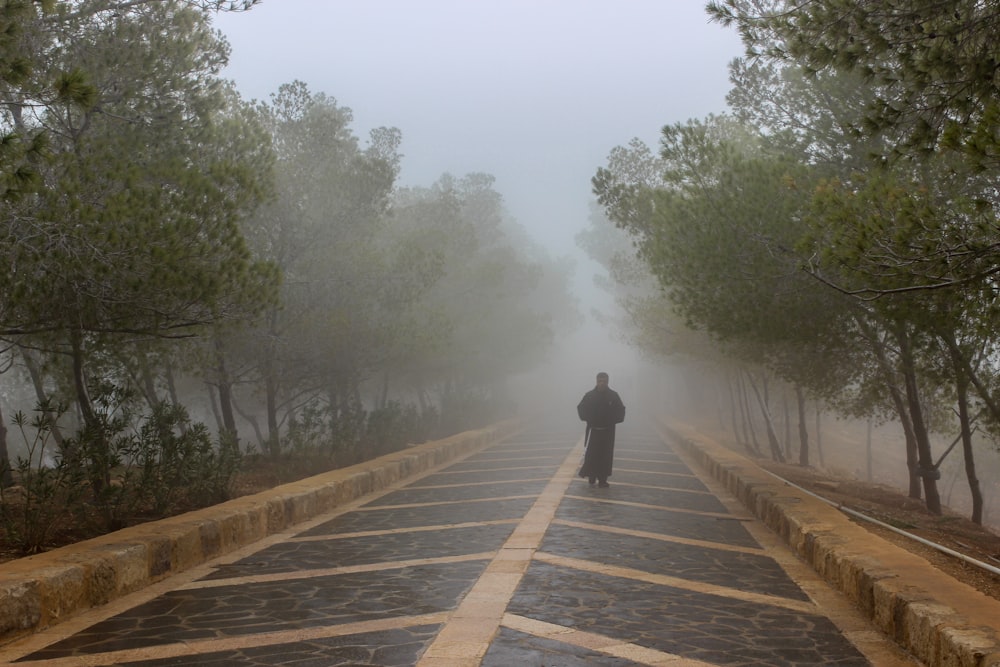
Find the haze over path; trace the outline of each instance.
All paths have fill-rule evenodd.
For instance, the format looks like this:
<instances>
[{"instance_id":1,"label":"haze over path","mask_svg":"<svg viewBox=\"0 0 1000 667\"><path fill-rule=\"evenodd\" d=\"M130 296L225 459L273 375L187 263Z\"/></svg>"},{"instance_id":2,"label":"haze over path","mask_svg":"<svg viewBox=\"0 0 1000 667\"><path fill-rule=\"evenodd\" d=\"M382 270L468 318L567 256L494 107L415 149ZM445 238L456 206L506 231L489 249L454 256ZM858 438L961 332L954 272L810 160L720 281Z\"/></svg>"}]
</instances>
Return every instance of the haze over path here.
<instances>
[{"instance_id":1,"label":"haze over path","mask_svg":"<svg viewBox=\"0 0 1000 667\"><path fill-rule=\"evenodd\" d=\"M374 126L397 126L403 133L401 185L428 186L445 172L458 176L473 172L492 173L511 213L537 241L557 255L573 255L580 264L580 284L588 291L596 269L575 246L574 235L587 225L590 179L612 148L637 137L656 147L661 126L724 111L729 86L727 64L743 52L736 32L709 22L701 1L631 0L613 3L600 0L422 0L343 0L265 0L248 12L217 15L216 24L232 45L230 65L222 74L234 80L244 97L265 100L283 83L298 79L354 111L356 133L363 139Z\"/></svg>"}]
</instances>

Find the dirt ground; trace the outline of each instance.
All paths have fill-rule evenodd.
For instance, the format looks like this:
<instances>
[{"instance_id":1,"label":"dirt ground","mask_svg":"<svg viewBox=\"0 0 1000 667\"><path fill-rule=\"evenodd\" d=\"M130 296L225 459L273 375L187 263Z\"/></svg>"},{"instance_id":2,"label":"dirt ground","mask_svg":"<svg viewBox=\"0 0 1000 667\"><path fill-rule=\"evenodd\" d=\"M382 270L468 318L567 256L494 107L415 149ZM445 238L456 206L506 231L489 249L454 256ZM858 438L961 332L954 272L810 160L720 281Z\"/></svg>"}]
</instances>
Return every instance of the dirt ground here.
<instances>
[{"instance_id":1,"label":"dirt ground","mask_svg":"<svg viewBox=\"0 0 1000 667\"><path fill-rule=\"evenodd\" d=\"M996 568L1000 568L1000 535L974 523L968 519L946 510L942 517L929 513L921 501L908 498L906 494L888 486L840 478L814 469L762 460L757 460L757 464L792 483L852 510ZM924 558L940 570L996 599L1000 599L1000 576L919 542L867 521L851 517L859 525L891 542L895 543Z\"/></svg>"}]
</instances>

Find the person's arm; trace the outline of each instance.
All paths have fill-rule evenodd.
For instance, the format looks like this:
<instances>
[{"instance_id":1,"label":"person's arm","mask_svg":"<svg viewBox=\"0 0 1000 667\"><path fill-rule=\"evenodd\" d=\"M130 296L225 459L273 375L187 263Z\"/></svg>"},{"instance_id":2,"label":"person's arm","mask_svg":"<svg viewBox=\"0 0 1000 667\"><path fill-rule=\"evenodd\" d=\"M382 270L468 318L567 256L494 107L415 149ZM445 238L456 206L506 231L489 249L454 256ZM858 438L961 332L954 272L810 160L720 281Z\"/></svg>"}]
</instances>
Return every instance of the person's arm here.
<instances>
[{"instance_id":1,"label":"person's arm","mask_svg":"<svg viewBox=\"0 0 1000 667\"><path fill-rule=\"evenodd\" d=\"M588 403L587 399L589 394L585 394L579 403L577 407L578 415L580 420L584 421L589 423L589 416L590 412Z\"/></svg>"},{"instance_id":2,"label":"person's arm","mask_svg":"<svg viewBox=\"0 0 1000 667\"><path fill-rule=\"evenodd\" d=\"M616 392L615 396L616 400L616 423L622 423L625 418L626 409L619 395Z\"/></svg>"}]
</instances>

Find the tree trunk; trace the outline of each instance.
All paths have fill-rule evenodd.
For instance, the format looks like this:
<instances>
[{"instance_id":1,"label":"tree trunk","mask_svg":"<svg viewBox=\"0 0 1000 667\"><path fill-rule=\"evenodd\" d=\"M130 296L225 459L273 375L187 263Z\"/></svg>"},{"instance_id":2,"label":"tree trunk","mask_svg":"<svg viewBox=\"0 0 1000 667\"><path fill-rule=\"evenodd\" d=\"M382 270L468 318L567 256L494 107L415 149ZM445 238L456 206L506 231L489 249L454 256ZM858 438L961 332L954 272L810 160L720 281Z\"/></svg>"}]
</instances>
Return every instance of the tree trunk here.
<instances>
[{"instance_id":1,"label":"tree trunk","mask_svg":"<svg viewBox=\"0 0 1000 667\"><path fill-rule=\"evenodd\" d=\"M77 405L82 418L88 443L91 466L89 473L90 483L95 495L99 497L111 483L110 444L102 424L94 408L87 385L84 366L83 334L82 330L72 330L70 334L72 361L72 373Z\"/></svg>"},{"instance_id":2,"label":"tree trunk","mask_svg":"<svg viewBox=\"0 0 1000 667\"><path fill-rule=\"evenodd\" d=\"M217 335L214 340L216 357L216 386L218 393L220 414L221 412L223 430L221 435L231 437L234 442L238 442L238 434L233 406L232 391L232 382L226 365L223 342Z\"/></svg>"},{"instance_id":3,"label":"tree trunk","mask_svg":"<svg viewBox=\"0 0 1000 667\"><path fill-rule=\"evenodd\" d=\"M41 408L44 416L49 422L53 439L63 456L71 453L66 451L63 434L57 422L58 414L45 408L51 404L45 389L41 370L33 352L19 345L18 349L24 361L32 382L39 408Z\"/></svg>"},{"instance_id":4,"label":"tree trunk","mask_svg":"<svg viewBox=\"0 0 1000 667\"><path fill-rule=\"evenodd\" d=\"M805 467L809 466L809 441L808 432L806 424L806 400L804 391L801 386L796 385L795 390L797 403L798 413L799 447L799 465Z\"/></svg>"},{"instance_id":5,"label":"tree trunk","mask_svg":"<svg viewBox=\"0 0 1000 667\"><path fill-rule=\"evenodd\" d=\"M977 393L994 421L1000 422L1000 408L989 390L982 382L972 365L969 358L962 353L953 334L949 332L939 332L939 337L947 346L952 356L954 364L956 359L968 381L976 389Z\"/></svg>"},{"instance_id":6,"label":"tree trunk","mask_svg":"<svg viewBox=\"0 0 1000 667\"><path fill-rule=\"evenodd\" d=\"M784 463L785 459L783 452L774 429L773 422L764 396L759 389L751 374L747 371L747 378L758 402L760 410L765 422L766 432L770 450L773 460Z\"/></svg>"},{"instance_id":7,"label":"tree trunk","mask_svg":"<svg viewBox=\"0 0 1000 667\"><path fill-rule=\"evenodd\" d=\"M872 419L867 419L866 440L866 481L871 482L873 478L873 463L872 440Z\"/></svg>"},{"instance_id":8,"label":"tree trunk","mask_svg":"<svg viewBox=\"0 0 1000 667\"><path fill-rule=\"evenodd\" d=\"M2 409L0 405L0 466L2 466L2 470L0 470L0 483L5 487L10 487L13 483L12 467L10 462L7 437L8 431Z\"/></svg>"},{"instance_id":9,"label":"tree trunk","mask_svg":"<svg viewBox=\"0 0 1000 667\"><path fill-rule=\"evenodd\" d=\"M427 412L430 404L429 400L428 402L426 391L421 387L417 387L416 393L418 404L422 414Z\"/></svg>"},{"instance_id":10,"label":"tree trunk","mask_svg":"<svg viewBox=\"0 0 1000 667\"><path fill-rule=\"evenodd\" d=\"M385 409L388 403L389 387L389 372L387 369L383 374L383 382L380 397L378 403L378 407L381 409Z\"/></svg>"},{"instance_id":11,"label":"tree trunk","mask_svg":"<svg viewBox=\"0 0 1000 667\"><path fill-rule=\"evenodd\" d=\"M917 446L918 466L919 473L923 481L926 508L933 514L940 515L942 511L936 480L936 471L932 455L929 435L923 415L923 411L920 401L915 364L911 344L908 333L900 327L897 337L900 347L900 356L906 391L907 401Z\"/></svg>"},{"instance_id":12,"label":"tree trunk","mask_svg":"<svg viewBox=\"0 0 1000 667\"><path fill-rule=\"evenodd\" d=\"M272 309L268 321L269 325L268 334L262 353L263 357L261 367L264 381L266 421L268 429L266 443L268 453L271 458L276 459L280 456L281 445L278 415L278 396L280 388L278 351L276 342L280 335L277 309ZM252 422L257 431L256 422Z\"/></svg>"},{"instance_id":13,"label":"tree trunk","mask_svg":"<svg viewBox=\"0 0 1000 667\"><path fill-rule=\"evenodd\" d=\"M825 463L823 455L822 442L822 438L821 417L822 411L820 406L818 403L816 406L815 418L816 440L816 448L819 465L820 467L824 467Z\"/></svg>"},{"instance_id":14,"label":"tree trunk","mask_svg":"<svg viewBox=\"0 0 1000 667\"><path fill-rule=\"evenodd\" d=\"M339 411L340 402L339 393L335 380L331 377L327 382L327 394L329 406L330 422L330 434L329 452L332 455L343 449L344 441L344 436L342 432L344 427Z\"/></svg>"},{"instance_id":15,"label":"tree trunk","mask_svg":"<svg viewBox=\"0 0 1000 667\"><path fill-rule=\"evenodd\" d=\"M175 379L171 363L168 361L165 366L164 372L168 395L172 405L179 405L179 401L177 392Z\"/></svg>"},{"instance_id":16,"label":"tree trunk","mask_svg":"<svg viewBox=\"0 0 1000 667\"><path fill-rule=\"evenodd\" d=\"M277 458L280 456L281 448L278 417L277 416L277 395L278 391L277 384L272 375L268 374L265 383L265 393L267 425L268 430L267 437L267 444L269 455L273 458Z\"/></svg>"},{"instance_id":17,"label":"tree trunk","mask_svg":"<svg viewBox=\"0 0 1000 667\"><path fill-rule=\"evenodd\" d=\"M220 433L224 432L225 428L220 410L216 385L210 382L206 382L211 410L216 422L217 432Z\"/></svg>"},{"instance_id":18,"label":"tree trunk","mask_svg":"<svg viewBox=\"0 0 1000 667\"><path fill-rule=\"evenodd\" d=\"M168 394L168 398L171 404L175 406L180 405L176 388L176 385L171 363L167 361L164 367L164 376ZM182 434L187 434L188 430L188 422L182 420L178 426Z\"/></svg>"},{"instance_id":19,"label":"tree trunk","mask_svg":"<svg viewBox=\"0 0 1000 667\"><path fill-rule=\"evenodd\" d=\"M970 416L968 410L968 394L969 380L965 372L962 356L956 346L951 352L952 361L954 366L957 398L964 458L964 465L972 500L972 512L971 519L974 523L982 525L984 500L977 476L972 441L972 434Z\"/></svg>"},{"instance_id":20,"label":"tree trunk","mask_svg":"<svg viewBox=\"0 0 1000 667\"><path fill-rule=\"evenodd\" d=\"M739 391L742 420L742 424L744 429L744 436L750 445L749 449L754 456L762 456L751 416L748 393L744 381L742 371L739 376L740 380Z\"/></svg>"},{"instance_id":21,"label":"tree trunk","mask_svg":"<svg viewBox=\"0 0 1000 667\"><path fill-rule=\"evenodd\" d=\"M148 362L147 356L141 351L138 352L138 362L140 366L141 380L141 384L147 403L151 408L156 406L161 400L158 395L155 384L155 376Z\"/></svg>"},{"instance_id":22,"label":"tree trunk","mask_svg":"<svg viewBox=\"0 0 1000 667\"><path fill-rule=\"evenodd\" d=\"M732 427L737 444L750 451L748 443L740 432L738 416L739 412L734 386L734 381L731 376L727 383L729 393L731 412Z\"/></svg>"},{"instance_id":23,"label":"tree trunk","mask_svg":"<svg viewBox=\"0 0 1000 667\"><path fill-rule=\"evenodd\" d=\"M784 418L784 452L786 461L792 459L792 443L791 428L792 420L789 405L787 387L782 392L782 398Z\"/></svg>"},{"instance_id":24,"label":"tree trunk","mask_svg":"<svg viewBox=\"0 0 1000 667\"><path fill-rule=\"evenodd\" d=\"M878 365L884 377L887 390L903 429L904 434L909 485L907 494L911 498L918 499L922 498L921 479L918 461L918 444L911 417L903 394L895 380L896 373L886 354L884 341L879 340L868 324L863 318L855 318L857 322L868 339Z\"/></svg>"},{"instance_id":25,"label":"tree trunk","mask_svg":"<svg viewBox=\"0 0 1000 667\"><path fill-rule=\"evenodd\" d=\"M232 402L234 411L250 424L259 443L270 445L266 441L263 433L254 415L247 412L241 409L239 404L236 400ZM276 456L272 451L268 448L269 455Z\"/></svg>"}]
</instances>

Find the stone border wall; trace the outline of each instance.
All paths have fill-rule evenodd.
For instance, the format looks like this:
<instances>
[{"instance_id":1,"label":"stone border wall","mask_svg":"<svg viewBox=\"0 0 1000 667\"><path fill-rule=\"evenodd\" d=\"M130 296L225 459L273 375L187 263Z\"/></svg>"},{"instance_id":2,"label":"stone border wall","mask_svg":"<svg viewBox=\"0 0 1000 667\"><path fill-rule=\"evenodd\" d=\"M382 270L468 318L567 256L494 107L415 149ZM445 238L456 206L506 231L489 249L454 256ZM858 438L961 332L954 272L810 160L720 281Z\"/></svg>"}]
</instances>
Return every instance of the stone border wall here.
<instances>
[{"instance_id":1,"label":"stone border wall","mask_svg":"<svg viewBox=\"0 0 1000 667\"><path fill-rule=\"evenodd\" d=\"M1000 602L986 596L934 568L926 561L856 525L835 507L782 482L756 465L751 460L688 428L672 428L663 422L660 428L792 548L794 552L832 586L843 593L880 630L908 652L930 667L1000 667Z\"/></svg>"},{"instance_id":2,"label":"stone border wall","mask_svg":"<svg viewBox=\"0 0 1000 667\"><path fill-rule=\"evenodd\" d=\"M380 491L407 477L423 472L515 433L520 427L518 420L509 420L481 430L469 431L402 450L363 463L317 475L255 494L162 520L142 524L56 550L0 564L0 643L6 643L50 626L93 607L99 606L170 576L247 545L369 493Z\"/></svg>"}]
</instances>

